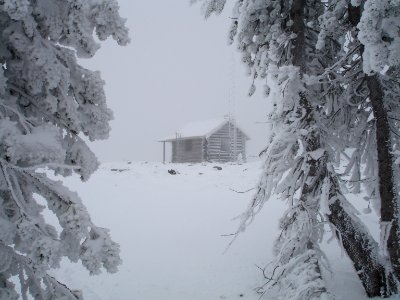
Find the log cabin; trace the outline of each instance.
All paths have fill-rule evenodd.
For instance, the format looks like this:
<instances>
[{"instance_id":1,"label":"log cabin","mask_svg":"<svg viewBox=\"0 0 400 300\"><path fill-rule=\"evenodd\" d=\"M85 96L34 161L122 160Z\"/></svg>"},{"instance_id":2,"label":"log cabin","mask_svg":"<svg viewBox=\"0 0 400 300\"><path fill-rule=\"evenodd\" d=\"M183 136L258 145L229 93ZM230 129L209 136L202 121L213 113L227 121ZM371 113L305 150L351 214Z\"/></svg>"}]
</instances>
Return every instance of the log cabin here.
<instances>
[{"instance_id":1,"label":"log cabin","mask_svg":"<svg viewBox=\"0 0 400 300\"><path fill-rule=\"evenodd\" d=\"M224 118L220 119L189 123L172 135L163 139L164 161L165 163L165 143L171 143L172 147L172 157L171 162L176 163L185 163L214 162L232 162L240 160L246 161L246 142L250 138L237 125L233 118Z\"/></svg>"}]
</instances>

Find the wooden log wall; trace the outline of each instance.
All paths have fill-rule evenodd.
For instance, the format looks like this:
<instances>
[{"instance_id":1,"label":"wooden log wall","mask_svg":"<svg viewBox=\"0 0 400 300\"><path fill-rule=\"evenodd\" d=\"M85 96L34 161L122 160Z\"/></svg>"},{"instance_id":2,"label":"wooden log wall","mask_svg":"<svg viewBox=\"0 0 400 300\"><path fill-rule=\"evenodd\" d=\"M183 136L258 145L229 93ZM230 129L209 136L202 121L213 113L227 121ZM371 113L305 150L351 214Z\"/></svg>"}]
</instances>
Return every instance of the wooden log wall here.
<instances>
[{"instance_id":1,"label":"wooden log wall","mask_svg":"<svg viewBox=\"0 0 400 300\"><path fill-rule=\"evenodd\" d=\"M237 161L239 153L241 154L244 161L246 160L246 138L241 131L236 128L232 123L228 123L208 138L205 151L205 158L209 161L227 162L232 161ZM236 138L234 138L234 132L236 129Z\"/></svg>"},{"instance_id":2,"label":"wooden log wall","mask_svg":"<svg viewBox=\"0 0 400 300\"><path fill-rule=\"evenodd\" d=\"M172 163L195 163L204 161L204 138L195 138L193 139L178 139L172 142ZM190 140L191 146L189 150L186 144Z\"/></svg>"}]
</instances>

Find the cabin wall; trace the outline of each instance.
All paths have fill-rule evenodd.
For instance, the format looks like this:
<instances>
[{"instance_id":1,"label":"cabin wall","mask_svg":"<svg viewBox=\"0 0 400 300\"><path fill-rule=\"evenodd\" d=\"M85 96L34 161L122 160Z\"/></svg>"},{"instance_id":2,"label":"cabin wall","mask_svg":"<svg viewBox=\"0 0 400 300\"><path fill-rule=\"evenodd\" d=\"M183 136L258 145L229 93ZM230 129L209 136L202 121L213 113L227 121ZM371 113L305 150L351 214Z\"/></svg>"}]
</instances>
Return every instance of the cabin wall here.
<instances>
[{"instance_id":1,"label":"cabin wall","mask_svg":"<svg viewBox=\"0 0 400 300\"><path fill-rule=\"evenodd\" d=\"M239 154L241 154L244 162L246 159L246 138L242 132L236 127L232 123L228 123L219 130L210 136L207 140L205 152L205 156L206 160L211 161L227 162L232 161L237 161ZM234 133L236 129L236 139Z\"/></svg>"},{"instance_id":2,"label":"cabin wall","mask_svg":"<svg viewBox=\"0 0 400 300\"><path fill-rule=\"evenodd\" d=\"M204 138L196 138L194 139L178 139L172 142L172 163L195 163L204 161Z\"/></svg>"}]
</instances>

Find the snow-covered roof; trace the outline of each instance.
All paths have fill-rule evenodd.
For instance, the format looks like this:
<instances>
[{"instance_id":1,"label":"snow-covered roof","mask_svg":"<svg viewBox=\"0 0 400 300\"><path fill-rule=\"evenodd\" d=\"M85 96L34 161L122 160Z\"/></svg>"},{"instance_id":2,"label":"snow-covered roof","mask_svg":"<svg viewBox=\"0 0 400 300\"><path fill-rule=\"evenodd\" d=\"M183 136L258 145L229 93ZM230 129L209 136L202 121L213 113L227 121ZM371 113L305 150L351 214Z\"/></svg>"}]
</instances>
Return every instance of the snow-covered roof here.
<instances>
[{"instance_id":1,"label":"snow-covered roof","mask_svg":"<svg viewBox=\"0 0 400 300\"><path fill-rule=\"evenodd\" d=\"M172 141L178 139L176 138L182 139L197 138L195 137L203 138L201 137L207 138L224 126L225 124L229 122L229 119L224 118L216 119L194 122L188 123L174 134L168 136L160 141ZM239 127L238 129L243 132ZM248 137L244 132L246 137Z\"/></svg>"}]
</instances>

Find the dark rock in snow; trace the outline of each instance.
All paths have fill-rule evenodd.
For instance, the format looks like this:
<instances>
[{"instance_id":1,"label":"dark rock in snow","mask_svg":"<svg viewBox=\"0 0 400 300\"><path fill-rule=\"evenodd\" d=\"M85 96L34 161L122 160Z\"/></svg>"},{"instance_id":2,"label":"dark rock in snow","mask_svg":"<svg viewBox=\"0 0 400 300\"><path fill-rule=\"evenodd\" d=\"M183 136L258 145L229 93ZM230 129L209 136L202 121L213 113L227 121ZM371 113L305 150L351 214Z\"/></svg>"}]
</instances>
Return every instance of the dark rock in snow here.
<instances>
[{"instance_id":1,"label":"dark rock in snow","mask_svg":"<svg viewBox=\"0 0 400 300\"><path fill-rule=\"evenodd\" d=\"M172 175L176 175L177 173L174 169L170 169L169 171L168 169L168 173Z\"/></svg>"},{"instance_id":2,"label":"dark rock in snow","mask_svg":"<svg viewBox=\"0 0 400 300\"><path fill-rule=\"evenodd\" d=\"M111 171L116 172L122 172L130 170L128 169L119 169L114 168L110 169Z\"/></svg>"},{"instance_id":3,"label":"dark rock in snow","mask_svg":"<svg viewBox=\"0 0 400 300\"><path fill-rule=\"evenodd\" d=\"M218 166L214 166L213 168L218 170L222 170L222 167Z\"/></svg>"}]
</instances>

